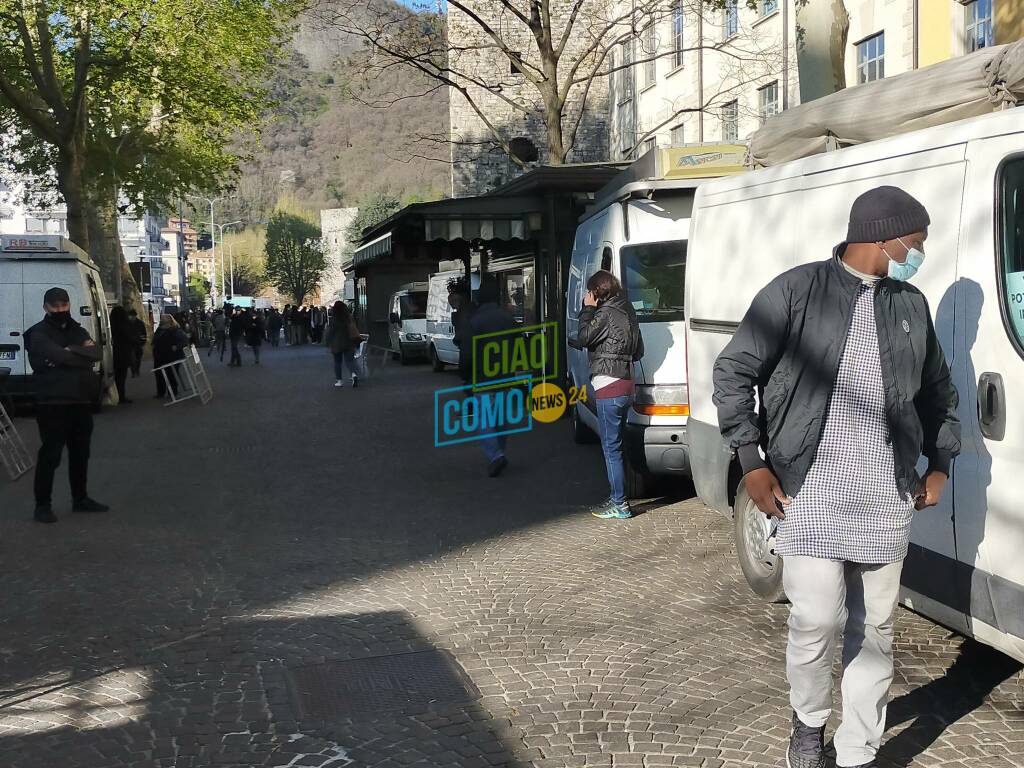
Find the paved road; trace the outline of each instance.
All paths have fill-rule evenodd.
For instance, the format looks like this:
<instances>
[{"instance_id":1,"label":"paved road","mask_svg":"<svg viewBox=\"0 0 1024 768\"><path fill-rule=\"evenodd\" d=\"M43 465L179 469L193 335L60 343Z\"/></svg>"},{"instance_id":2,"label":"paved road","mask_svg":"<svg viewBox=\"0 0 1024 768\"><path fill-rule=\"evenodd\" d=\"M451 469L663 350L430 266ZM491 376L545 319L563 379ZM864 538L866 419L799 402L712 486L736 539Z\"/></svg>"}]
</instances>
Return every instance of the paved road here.
<instances>
[{"instance_id":1,"label":"paved road","mask_svg":"<svg viewBox=\"0 0 1024 768\"><path fill-rule=\"evenodd\" d=\"M336 390L322 349L266 350L264 367L212 368L215 401L164 408L148 397L149 380L129 381L148 395L99 418L94 448L92 493L115 508L106 516L70 515L62 476L55 527L30 523L31 482L0 483L3 598L0 622L0 765L5 768L287 766L779 766L789 731L781 646L787 609L755 601L734 564L729 523L692 500L650 502L634 521L601 523L578 511L605 494L599 448L572 446L563 423L543 427L512 441L508 475L489 480L476 445L433 449L432 389L455 380L422 367L386 366L365 388ZM884 766L1024 766L1024 692L1019 665L902 610L898 616L897 675ZM35 445L31 421L18 420Z\"/></svg>"}]
</instances>

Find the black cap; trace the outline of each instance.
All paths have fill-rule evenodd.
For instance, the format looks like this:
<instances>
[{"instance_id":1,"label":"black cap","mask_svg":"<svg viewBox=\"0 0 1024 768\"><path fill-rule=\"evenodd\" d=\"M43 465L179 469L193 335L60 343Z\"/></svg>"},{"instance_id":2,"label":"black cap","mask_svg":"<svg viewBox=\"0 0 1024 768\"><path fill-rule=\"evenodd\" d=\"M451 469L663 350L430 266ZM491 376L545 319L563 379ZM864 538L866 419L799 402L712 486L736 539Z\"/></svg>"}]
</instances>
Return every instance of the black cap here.
<instances>
[{"instance_id":1,"label":"black cap","mask_svg":"<svg viewBox=\"0 0 1024 768\"><path fill-rule=\"evenodd\" d=\"M881 186L864 193L855 200L851 209L847 238L847 243L861 243L887 241L923 230L930 224L930 218L924 206L916 199L905 191L893 186Z\"/></svg>"},{"instance_id":2,"label":"black cap","mask_svg":"<svg viewBox=\"0 0 1024 768\"><path fill-rule=\"evenodd\" d=\"M65 289L58 287L52 287L46 291L43 297L43 300L45 304L52 306L63 303L69 303L70 299L69 295Z\"/></svg>"}]
</instances>

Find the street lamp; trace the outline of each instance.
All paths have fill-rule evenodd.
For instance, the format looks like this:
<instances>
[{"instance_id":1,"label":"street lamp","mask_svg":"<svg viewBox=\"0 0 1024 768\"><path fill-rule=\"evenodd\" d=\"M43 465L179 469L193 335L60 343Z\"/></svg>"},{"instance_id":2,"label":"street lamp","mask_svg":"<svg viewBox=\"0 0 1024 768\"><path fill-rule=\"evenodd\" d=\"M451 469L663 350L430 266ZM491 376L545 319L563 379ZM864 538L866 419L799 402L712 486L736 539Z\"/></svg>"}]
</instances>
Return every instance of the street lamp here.
<instances>
[{"instance_id":1,"label":"street lamp","mask_svg":"<svg viewBox=\"0 0 1024 768\"><path fill-rule=\"evenodd\" d=\"M198 195L189 195L189 197L209 203L210 212L211 234L211 248L213 257L214 271L216 271L216 241L212 230L216 225L214 222L214 204L227 198L220 196L211 198ZM222 268L221 278L221 296L224 292L224 275ZM213 285L214 295L216 292L216 283L214 279ZM214 305L216 301L216 294L214 298ZM222 266L223 268L223 254L222 256Z\"/></svg>"},{"instance_id":2,"label":"street lamp","mask_svg":"<svg viewBox=\"0 0 1024 768\"><path fill-rule=\"evenodd\" d=\"M238 220L222 224L216 224L211 221L211 228L216 228L220 231L221 239L221 282L223 291L225 270L224 269L224 229L243 222ZM234 294L233 271L233 253L232 251L231 274L230 287L232 297Z\"/></svg>"}]
</instances>

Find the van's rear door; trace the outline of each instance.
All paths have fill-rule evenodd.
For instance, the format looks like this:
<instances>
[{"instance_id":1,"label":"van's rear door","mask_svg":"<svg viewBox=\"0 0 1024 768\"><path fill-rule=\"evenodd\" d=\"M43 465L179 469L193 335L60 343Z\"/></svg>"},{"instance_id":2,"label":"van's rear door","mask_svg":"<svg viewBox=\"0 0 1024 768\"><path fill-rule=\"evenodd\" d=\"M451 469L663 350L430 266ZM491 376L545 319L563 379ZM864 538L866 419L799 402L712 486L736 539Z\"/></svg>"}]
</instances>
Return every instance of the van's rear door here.
<instances>
[{"instance_id":1,"label":"van's rear door","mask_svg":"<svg viewBox=\"0 0 1024 768\"><path fill-rule=\"evenodd\" d=\"M8 369L11 375L25 375L27 371L27 359L25 354L23 333L26 327L25 322L22 290L22 262L14 260L0 260L0 369Z\"/></svg>"}]
</instances>

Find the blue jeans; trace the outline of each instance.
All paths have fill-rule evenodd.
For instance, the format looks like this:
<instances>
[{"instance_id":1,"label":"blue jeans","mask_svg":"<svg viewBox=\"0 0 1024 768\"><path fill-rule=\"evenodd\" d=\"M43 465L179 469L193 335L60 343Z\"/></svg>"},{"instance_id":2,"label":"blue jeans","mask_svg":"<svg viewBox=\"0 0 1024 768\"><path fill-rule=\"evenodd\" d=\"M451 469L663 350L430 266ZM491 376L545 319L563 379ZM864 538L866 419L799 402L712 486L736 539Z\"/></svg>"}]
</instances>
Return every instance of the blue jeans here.
<instances>
[{"instance_id":1,"label":"blue jeans","mask_svg":"<svg viewBox=\"0 0 1024 768\"><path fill-rule=\"evenodd\" d=\"M348 367L353 379L357 379L357 370L355 365L354 350L346 350L338 353L333 353L334 367L336 379L340 381L343 379L343 363Z\"/></svg>"},{"instance_id":2,"label":"blue jeans","mask_svg":"<svg viewBox=\"0 0 1024 768\"><path fill-rule=\"evenodd\" d=\"M632 399L630 394L616 397L596 400L600 437L611 492L610 497L613 502L620 504L625 503L625 475L622 451L622 433Z\"/></svg>"}]
</instances>

